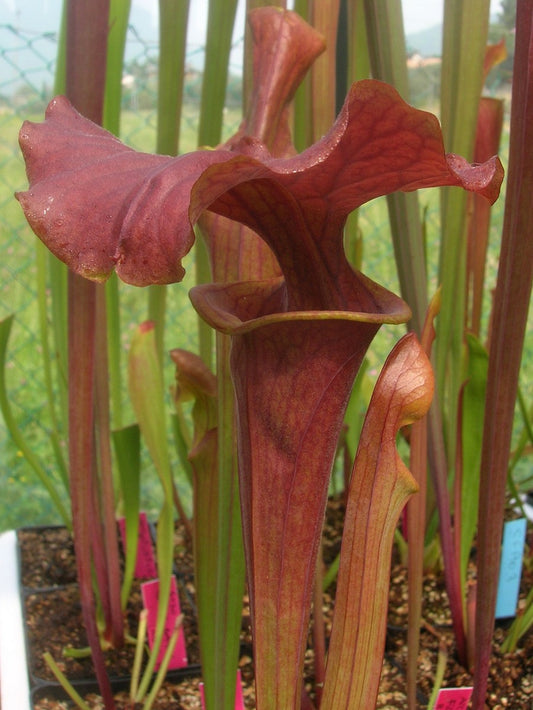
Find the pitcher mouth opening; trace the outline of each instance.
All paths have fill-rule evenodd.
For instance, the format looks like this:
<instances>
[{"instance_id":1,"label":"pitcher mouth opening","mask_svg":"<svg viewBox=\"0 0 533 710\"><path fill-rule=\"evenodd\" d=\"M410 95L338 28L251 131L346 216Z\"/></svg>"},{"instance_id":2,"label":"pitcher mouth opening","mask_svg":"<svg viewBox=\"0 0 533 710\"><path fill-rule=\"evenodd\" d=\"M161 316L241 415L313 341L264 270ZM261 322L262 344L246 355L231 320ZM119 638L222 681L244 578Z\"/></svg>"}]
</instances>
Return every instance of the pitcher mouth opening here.
<instances>
[{"instance_id":1,"label":"pitcher mouth opening","mask_svg":"<svg viewBox=\"0 0 533 710\"><path fill-rule=\"evenodd\" d=\"M220 332L233 335L242 334L261 327L282 322L340 320L378 325L406 323L411 317L411 310L404 300L361 274L357 274L357 278L363 279L366 286L370 285L374 299L379 307L374 311L342 310L325 310L291 311L283 310L285 297L284 281L283 277L259 281L250 281L227 284L210 284L195 286L189 293L193 306L206 322Z\"/></svg>"}]
</instances>

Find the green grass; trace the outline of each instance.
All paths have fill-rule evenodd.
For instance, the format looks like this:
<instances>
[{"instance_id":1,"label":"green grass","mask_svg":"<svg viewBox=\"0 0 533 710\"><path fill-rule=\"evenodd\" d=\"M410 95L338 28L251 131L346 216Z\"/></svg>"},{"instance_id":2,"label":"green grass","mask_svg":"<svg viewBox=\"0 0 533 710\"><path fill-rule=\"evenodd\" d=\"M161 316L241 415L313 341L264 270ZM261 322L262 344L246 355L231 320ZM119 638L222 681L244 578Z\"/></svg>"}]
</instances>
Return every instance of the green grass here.
<instances>
[{"instance_id":1,"label":"green grass","mask_svg":"<svg viewBox=\"0 0 533 710\"><path fill-rule=\"evenodd\" d=\"M0 266L0 318L16 312L9 352L8 385L13 408L20 426L51 476L57 478L49 440L38 332L34 253L35 240L13 195L14 191L26 188L24 165L17 147L17 135L21 122L20 115L5 111L0 117L1 140L0 145L0 240L4 257ZM52 505L33 473L7 435L2 423L0 427L0 485L3 494L0 506L0 530L27 524L58 522ZM361 209L359 222L364 238L363 271L392 291L398 291L398 281L389 233L386 201L379 198ZM194 264L190 256L186 261L187 275L183 283L168 288L168 314L165 333L165 350L177 347L196 350L196 317L188 299L188 291L194 280ZM126 143L139 150L154 151L157 122L154 113L126 111L122 117L121 131ZM135 327L147 317L146 291L120 284L121 312L121 343L125 354ZM421 207L428 206L429 275L432 289L436 287L436 256L438 252L438 189L420 192ZM388 352L404 330L389 326L382 328L369 353L370 372L375 376ZM490 292L496 278L498 243L503 217L503 197L494 209L487 279L487 314L490 300ZM182 152L194 149L196 140L196 106L186 105L182 122ZM147 461L143 487L144 507L154 512L158 509L160 497L156 478ZM521 380L527 402L532 398L531 372L533 360L532 325L530 321L524 354L524 367ZM231 134L239 124L238 112L230 111L226 117L226 135ZM165 381L168 388L173 385L174 373L169 362L165 369ZM125 392L126 424L134 419ZM39 114L32 120L43 120Z\"/></svg>"}]
</instances>

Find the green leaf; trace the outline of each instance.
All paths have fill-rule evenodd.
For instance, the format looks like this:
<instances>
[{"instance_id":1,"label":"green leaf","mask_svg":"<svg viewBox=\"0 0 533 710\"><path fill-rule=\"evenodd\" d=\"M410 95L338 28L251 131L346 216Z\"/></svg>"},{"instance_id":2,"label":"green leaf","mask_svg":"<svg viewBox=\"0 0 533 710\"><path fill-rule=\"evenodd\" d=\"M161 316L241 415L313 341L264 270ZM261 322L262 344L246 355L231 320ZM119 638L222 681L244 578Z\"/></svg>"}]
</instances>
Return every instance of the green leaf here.
<instances>
[{"instance_id":1,"label":"green leaf","mask_svg":"<svg viewBox=\"0 0 533 710\"><path fill-rule=\"evenodd\" d=\"M116 136L120 135L120 123L123 67L128 23L131 4L130 0L110 0L109 15L109 30L107 46L105 90L102 125ZM106 285L107 311L107 326L109 373L111 404L114 426L118 428L122 427L122 394L123 390L122 377L122 348L120 340L120 308L118 282L116 278L111 278Z\"/></svg>"},{"instance_id":2,"label":"green leaf","mask_svg":"<svg viewBox=\"0 0 533 710\"><path fill-rule=\"evenodd\" d=\"M178 155L185 67L185 60L187 25L190 0L160 0L159 5L159 27L160 37L157 114L157 139L156 152L165 155ZM160 361L163 364L166 305L166 286L153 285L148 288L148 319L155 323L157 349Z\"/></svg>"},{"instance_id":3,"label":"green leaf","mask_svg":"<svg viewBox=\"0 0 533 710\"><path fill-rule=\"evenodd\" d=\"M526 599L524 608L519 615L516 616L508 632L508 634L502 646L503 653L514 653L519 641L523 636L533 625L533 588L530 589Z\"/></svg>"},{"instance_id":4,"label":"green leaf","mask_svg":"<svg viewBox=\"0 0 533 710\"><path fill-rule=\"evenodd\" d=\"M31 445L27 442L17 424L11 408L9 395L7 391L6 380L7 348L14 316L12 315L0 322L0 408L7 428L13 441L30 465L49 494L58 512L67 528L72 529L70 516L64 505L62 496L34 453Z\"/></svg>"},{"instance_id":5,"label":"green leaf","mask_svg":"<svg viewBox=\"0 0 533 710\"><path fill-rule=\"evenodd\" d=\"M186 39L190 0L161 0L159 4L160 18L160 39L158 101L157 145L156 152L167 155L177 155L179 146L180 126L185 69Z\"/></svg>"},{"instance_id":6,"label":"green leaf","mask_svg":"<svg viewBox=\"0 0 533 710\"><path fill-rule=\"evenodd\" d=\"M426 270L423 233L417 192L386 195L395 256L402 296L409 305L413 313L411 328L420 335L428 303ZM407 52L403 27L402 9L400 0L385 0L379 4L366 0L365 5L365 16L367 27L368 44L373 76L394 86L405 100L409 101L408 73L405 59Z\"/></svg>"},{"instance_id":7,"label":"green leaf","mask_svg":"<svg viewBox=\"0 0 533 710\"><path fill-rule=\"evenodd\" d=\"M202 88L201 109L198 134L198 142L200 146L216 146L221 142L223 118L232 36L237 4L237 0L210 0L209 8L204 71ZM201 239L196 239L195 251L196 284L206 283L211 280L210 268L204 243ZM206 364L210 367L213 356L213 335L211 330L200 317L198 321L199 343L199 351Z\"/></svg>"},{"instance_id":8,"label":"green leaf","mask_svg":"<svg viewBox=\"0 0 533 710\"><path fill-rule=\"evenodd\" d=\"M140 428L135 424L120 430L115 430L112 434L116 457L122 495L122 502L125 520L126 556L124 575L121 598L123 610L125 609L133 580L137 555L140 505Z\"/></svg>"},{"instance_id":9,"label":"green leaf","mask_svg":"<svg viewBox=\"0 0 533 710\"><path fill-rule=\"evenodd\" d=\"M120 121L124 57L131 0L110 0L109 15L109 29L107 45L105 92L103 118L103 126L117 136L120 132Z\"/></svg>"},{"instance_id":10,"label":"green leaf","mask_svg":"<svg viewBox=\"0 0 533 710\"><path fill-rule=\"evenodd\" d=\"M165 500L172 500L172 473L168 447L165 410L164 406L165 396L160 365L155 342L155 328L153 322L147 321L140 325L135 333L131 344L128 367L128 384L130 396L141 432L155 466L163 489Z\"/></svg>"},{"instance_id":11,"label":"green leaf","mask_svg":"<svg viewBox=\"0 0 533 710\"><path fill-rule=\"evenodd\" d=\"M140 702L146 694L150 685L161 646L163 641L170 596L172 575L174 523L173 516L173 502L165 500L158 520L156 552L159 585L158 592L158 607L155 632L150 656L137 691L136 702Z\"/></svg>"},{"instance_id":12,"label":"green leaf","mask_svg":"<svg viewBox=\"0 0 533 710\"><path fill-rule=\"evenodd\" d=\"M460 561L461 587L465 589L467 567L477 524L478 502L484 415L485 409L485 396L487 380L488 355L482 344L475 336L467 334L466 339L467 352L466 383L463 391L461 436L462 440L462 461L461 510L456 512L457 534L460 528Z\"/></svg>"},{"instance_id":13,"label":"green leaf","mask_svg":"<svg viewBox=\"0 0 533 710\"><path fill-rule=\"evenodd\" d=\"M471 160L473 155L479 103L483 81L483 67L488 34L489 0L473 0L467 4L460 0L447 0L445 4L443 35L443 60L441 74L441 116L444 144L447 151L460 154ZM442 288L442 304L437 333L436 350L436 366L437 388L442 406L449 408L447 417L448 427L446 434L449 443L455 440L455 411L460 383L460 371L465 303L466 235L466 195L460 191L442 189L442 237L440 251L439 277ZM448 447L448 459L454 461L453 444ZM445 389L448 378L450 389Z\"/></svg>"},{"instance_id":14,"label":"green leaf","mask_svg":"<svg viewBox=\"0 0 533 710\"><path fill-rule=\"evenodd\" d=\"M48 310L47 250L40 241L36 240L35 249L39 321L39 330L41 350L41 364L45 383L47 406L51 424L50 438L54 452L58 471L67 491L69 486L67 464L62 446L63 432L67 432L66 399L65 378L57 378L54 384L54 375L58 375L58 369L61 362L65 365L66 360L62 360L60 351L56 349L56 359L52 357L50 345L50 336L54 334L55 328L50 325ZM58 284L50 284L51 297L57 302L58 294ZM65 332L66 319L57 325Z\"/></svg>"},{"instance_id":15,"label":"green leaf","mask_svg":"<svg viewBox=\"0 0 533 710\"><path fill-rule=\"evenodd\" d=\"M145 441L162 485L164 497L162 509L159 518L156 550L159 585L159 597L155 636L151 655L138 689L137 700L145 695L154 669L163 636L169 598L172 573L174 522L173 518L174 502L174 491L167 436L162 372L156 346L155 328L153 322L145 322L139 326L133 337L130 349L128 368L128 379L130 396L142 435Z\"/></svg>"},{"instance_id":16,"label":"green leaf","mask_svg":"<svg viewBox=\"0 0 533 710\"><path fill-rule=\"evenodd\" d=\"M43 655L44 660L54 675L61 686L77 706L82 710L90 710L89 706L85 702L61 670L49 652L45 652Z\"/></svg>"},{"instance_id":17,"label":"green leaf","mask_svg":"<svg viewBox=\"0 0 533 710\"><path fill-rule=\"evenodd\" d=\"M121 428L123 416L122 411L123 382L122 359L121 326L120 328L121 317L118 280L114 274L106 284L107 341L108 345L108 356L110 399L110 403L114 428Z\"/></svg>"},{"instance_id":18,"label":"green leaf","mask_svg":"<svg viewBox=\"0 0 533 710\"><path fill-rule=\"evenodd\" d=\"M187 480L192 487L193 478L192 467L188 457L188 453L190 446L190 435L182 413L178 412L170 415L172 429L176 450L182 469L186 476Z\"/></svg>"}]
</instances>

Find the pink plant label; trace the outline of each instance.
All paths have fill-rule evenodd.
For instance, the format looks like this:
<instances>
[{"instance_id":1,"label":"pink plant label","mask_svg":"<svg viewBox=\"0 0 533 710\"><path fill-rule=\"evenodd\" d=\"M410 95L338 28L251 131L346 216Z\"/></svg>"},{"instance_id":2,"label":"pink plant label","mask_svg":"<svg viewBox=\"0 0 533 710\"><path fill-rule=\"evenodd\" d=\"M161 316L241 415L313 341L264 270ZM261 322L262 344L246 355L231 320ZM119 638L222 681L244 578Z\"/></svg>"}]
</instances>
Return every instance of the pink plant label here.
<instances>
[{"instance_id":1,"label":"pink plant label","mask_svg":"<svg viewBox=\"0 0 533 710\"><path fill-rule=\"evenodd\" d=\"M152 650L155 636L158 611L159 589L159 580L152 580L141 585L143 604L148 613L147 622L147 629L149 646ZM176 621L181 612L176 580L174 575L171 580L171 587L167 615L165 623L163 639L158 655L156 666L157 669L161 663L175 628ZM179 632L178 638L169 663L168 670L182 668L188 665L183 626Z\"/></svg>"},{"instance_id":2,"label":"pink plant label","mask_svg":"<svg viewBox=\"0 0 533 710\"><path fill-rule=\"evenodd\" d=\"M439 691L436 702L434 706L434 710L466 710L472 693L473 687L466 687L464 688L446 688Z\"/></svg>"},{"instance_id":3,"label":"pink plant label","mask_svg":"<svg viewBox=\"0 0 533 710\"><path fill-rule=\"evenodd\" d=\"M237 672L236 690L235 705L235 710L245 710L242 687L241 677L241 673L240 668ZM202 710L205 710L205 705L204 684L200 682L199 686Z\"/></svg>"},{"instance_id":4,"label":"pink plant label","mask_svg":"<svg viewBox=\"0 0 533 710\"><path fill-rule=\"evenodd\" d=\"M138 546L135 570L135 577L138 579L153 579L157 577L157 568L154 555L150 530L146 514L145 512L140 512L139 517ZM118 521L121 534L124 551L126 550L125 518L122 518Z\"/></svg>"},{"instance_id":5,"label":"pink plant label","mask_svg":"<svg viewBox=\"0 0 533 710\"><path fill-rule=\"evenodd\" d=\"M526 518L505 522L502 546L495 618L506 618L515 616L519 592L526 532Z\"/></svg>"}]
</instances>

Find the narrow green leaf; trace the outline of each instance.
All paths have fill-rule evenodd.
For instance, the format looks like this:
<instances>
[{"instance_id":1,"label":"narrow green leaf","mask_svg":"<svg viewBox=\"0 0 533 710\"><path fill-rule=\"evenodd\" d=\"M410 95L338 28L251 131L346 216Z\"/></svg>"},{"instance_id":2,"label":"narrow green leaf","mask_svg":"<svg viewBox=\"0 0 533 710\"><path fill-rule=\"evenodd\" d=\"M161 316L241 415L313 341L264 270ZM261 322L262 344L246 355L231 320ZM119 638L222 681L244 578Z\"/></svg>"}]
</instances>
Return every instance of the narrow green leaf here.
<instances>
[{"instance_id":1,"label":"narrow green leaf","mask_svg":"<svg viewBox=\"0 0 533 710\"><path fill-rule=\"evenodd\" d=\"M184 79L187 26L190 0L159 0L159 33L160 37L157 115L157 137L156 152L165 155L178 155ZM167 287L155 285L148 288L148 319L155 322L157 351L162 365L164 356L164 341Z\"/></svg>"},{"instance_id":2,"label":"narrow green leaf","mask_svg":"<svg viewBox=\"0 0 533 710\"><path fill-rule=\"evenodd\" d=\"M193 515L196 594L198 613L198 622L206 708L233 707L235 702L235 672L238 662L244 581L244 561L237 477L234 426L233 388L229 373L229 336L220 336L217 345L218 378L216 378L197 355L183 350L173 350L170 355L176 366L175 402L179 414L185 401L193 400L192 414L193 434L189 449L189 460L193 470L194 510Z\"/></svg>"},{"instance_id":3,"label":"narrow green leaf","mask_svg":"<svg viewBox=\"0 0 533 710\"><path fill-rule=\"evenodd\" d=\"M340 560L340 552L335 558L328 568L324 575L323 582L323 591L325 592L337 577L339 568Z\"/></svg>"},{"instance_id":4,"label":"narrow green leaf","mask_svg":"<svg viewBox=\"0 0 533 710\"><path fill-rule=\"evenodd\" d=\"M357 374L350 396L344 420L348 428L347 444L349 453L352 461L354 460L360 435L371 394L372 384L370 379L367 375L369 364L368 359L365 357Z\"/></svg>"},{"instance_id":5,"label":"narrow green leaf","mask_svg":"<svg viewBox=\"0 0 533 710\"><path fill-rule=\"evenodd\" d=\"M401 0L383 0L378 4L371 0L365 0L365 15L369 55L374 76L388 82L396 88L404 100L408 99L408 85L407 66L405 61L406 49ZM374 75L377 70L378 76Z\"/></svg>"},{"instance_id":6,"label":"narrow green leaf","mask_svg":"<svg viewBox=\"0 0 533 710\"><path fill-rule=\"evenodd\" d=\"M55 353L56 363L56 370L55 383L58 393L60 425L63 431L68 431L68 340L68 298L67 294L68 288L68 268L49 251L47 262L50 296L51 347Z\"/></svg>"},{"instance_id":7,"label":"narrow green leaf","mask_svg":"<svg viewBox=\"0 0 533 710\"><path fill-rule=\"evenodd\" d=\"M171 422L175 445L181 467L186 476L187 480L192 488L192 467L188 456L188 452L190 448L190 444L189 433L182 415L177 413L170 415Z\"/></svg>"},{"instance_id":8,"label":"narrow green leaf","mask_svg":"<svg viewBox=\"0 0 533 710\"><path fill-rule=\"evenodd\" d=\"M162 375L155 343L155 330L153 322L145 322L137 328L131 343L128 367L128 385L130 396L141 432L156 468L165 495L165 499L172 500L172 479L171 466L168 448L164 403L165 397L163 386Z\"/></svg>"},{"instance_id":9,"label":"narrow green leaf","mask_svg":"<svg viewBox=\"0 0 533 710\"><path fill-rule=\"evenodd\" d=\"M439 647L434 683L431 695L428 704L428 710L433 710L440 690L442 686L447 665L448 657L448 652L445 645L441 644Z\"/></svg>"},{"instance_id":10,"label":"narrow green leaf","mask_svg":"<svg viewBox=\"0 0 533 710\"><path fill-rule=\"evenodd\" d=\"M428 303L426 270L423 234L417 192L411 193L396 193L387 196L387 201L391 231L402 296L410 306L413 313L411 328L420 335L423 326ZM370 0L365 1L365 13L369 52L373 76L394 86L407 102L409 98L408 77L406 60L407 52L403 24L402 8L400 0L386 0L378 4Z\"/></svg>"},{"instance_id":11,"label":"narrow green leaf","mask_svg":"<svg viewBox=\"0 0 533 710\"><path fill-rule=\"evenodd\" d=\"M123 408L122 404L123 386L121 328L121 321L118 279L114 273L106 284L107 335L108 347L109 380L111 407L114 428L121 428L123 421Z\"/></svg>"},{"instance_id":12,"label":"narrow green leaf","mask_svg":"<svg viewBox=\"0 0 533 710\"><path fill-rule=\"evenodd\" d=\"M533 446L533 411L528 413L526 404L522 390L519 385L518 390L518 402L524 426L524 431L531 445Z\"/></svg>"},{"instance_id":13,"label":"narrow green leaf","mask_svg":"<svg viewBox=\"0 0 533 710\"><path fill-rule=\"evenodd\" d=\"M109 401L109 377L107 339L107 307L105 290L101 286L97 288L96 311L96 329L94 346L95 358L94 384L95 394L94 421L96 435L97 475L98 484L96 496L101 523L101 538L92 555L99 561L101 557L104 583L99 583L103 609L106 621L105 635L114 647L120 647L124 641L124 622L120 594L120 579L116 572L120 565L118 534L116 522L115 495L112 461Z\"/></svg>"},{"instance_id":14,"label":"narrow green leaf","mask_svg":"<svg viewBox=\"0 0 533 710\"><path fill-rule=\"evenodd\" d=\"M347 92L352 82L368 78L371 76L367 31L365 19L365 8L363 2L347 2L348 40L347 73L348 83L346 87Z\"/></svg>"},{"instance_id":15,"label":"narrow green leaf","mask_svg":"<svg viewBox=\"0 0 533 710\"><path fill-rule=\"evenodd\" d=\"M173 516L174 506L172 472L168 446L165 416L163 380L156 344L154 323L146 322L139 326L133 337L130 349L128 368L128 380L130 396L142 435L146 443L160 480L163 490L164 497L162 509L159 517L156 549L159 585L159 597L155 636L151 655L138 689L137 701L145 695L157 660L158 652L162 642L170 592L172 572L174 523Z\"/></svg>"},{"instance_id":16,"label":"narrow green leaf","mask_svg":"<svg viewBox=\"0 0 533 710\"><path fill-rule=\"evenodd\" d=\"M533 625L533 588L530 589L526 599L524 608L515 618L508 632L508 634L502 646L503 653L514 653L520 640L523 636Z\"/></svg>"},{"instance_id":17,"label":"narrow green leaf","mask_svg":"<svg viewBox=\"0 0 533 710\"><path fill-rule=\"evenodd\" d=\"M125 609L133 580L137 555L140 503L140 475L141 471L140 456L140 430L137 424L122 429L113 431L112 436L114 445L122 495L122 503L125 520L126 557L124 575L121 594L122 608Z\"/></svg>"},{"instance_id":18,"label":"narrow green leaf","mask_svg":"<svg viewBox=\"0 0 533 710\"><path fill-rule=\"evenodd\" d=\"M466 338L467 352L467 366L465 374L466 383L462 399L463 406L462 417L462 463L461 510L455 512L460 521L460 559L461 587L465 590L467 567L477 524L479 485L485 402L485 396L487 380L488 355L484 347L475 336L467 334Z\"/></svg>"},{"instance_id":19,"label":"narrow green leaf","mask_svg":"<svg viewBox=\"0 0 533 710\"><path fill-rule=\"evenodd\" d=\"M342 28L342 13L346 4L346 40L347 44L346 59L346 85L341 93L337 82L337 106L344 97L352 83L359 80L366 79L371 76L370 61L365 16L364 2L348 2L341 4L340 32ZM359 226L358 211L356 210L349 215L345 225L344 238L346 256L353 267L358 270L362 268L364 241L363 235ZM338 72L342 72L342 67L338 67ZM338 57L340 49L338 45L337 51Z\"/></svg>"},{"instance_id":20,"label":"narrow green leaf","mask_svg":"<svg viewBox=\"0 0 533 710\"><path fill-rule=\"evenodd\" d=\"M120 121L122 90L122 81L127 30L130 10L131 0L110 0L109 15L109 29L107 47L107 52L104 107L103 112L103 126L118 137L120 133Z\"/></svg>"},{"instance_id":21,"label":"narrow green leaf","mask_svg":"<svg viewBox=\"0 0 533 710\"><path fill-rule=\"evenodd\" d=\"M161 646L164 637L165 623L168 611L172 575L174 523L173 516L173 502L165 500L158 520L156 552L159 585L158 592L158 610L154 638L150 656L137 691L136 702L140 702L146 694L150 685Z\"/></svg>"},{"instance_id":22,"label":"narrow green leaf","mask_svg":"<svg viewBox=\"0 0 533 710\"><path fill-rule=\"evenodd\" d=\"M33 449L25 439L17 424L11 408L9 395L7 391L6 380L7 347L14 316L12 315L0 322L0 408L7 428L13 441L35 472L50 496L64 524L70 529L72 528L70 516L63 502L61 494L54 485L50 477L43 468Z\"/></svg>"},{"instance_id":23,"label":"narrow green leaf","mask_svg":"<svg viewBox=\"0 0 533 710\"><path fill-rule=\"evenodd\" d=\"M36 239L35 249L37 274L37 284L40 340L42 357L41 361L44 377L48 412L50 417L51 429L49 434L55 456L58 472L68 492L68 474L67 465L61 441L66 430L61 428L65 423L65 417L60 417L61 410L58 406L58 397L54 386L53 361L49 340L51 333L48 317L47 306L48 302L47 291L47 250L43 243ZM57 360L54 361L57 367Z\"/></svg>"},{"instance_id":24,"label":"narrow green leaf","mask_svg":"<svg viewBox=\"0 0 533 710\"><path fill-rule=\"evenodd\" d=\"M217 348L218 412L218 452L217 529L218 539L216 548L217 560L217 597L224 612L217 614L214 664L219 663L221 668L213 668L217 682L216 693L217 702L212 704L213 710L219 707L235 707L235 671L239 655L242 601L245 585L245 569L237 463L234 394L229 365L230 341L229 336L217 333L216 338Z\"/></svg>"},{"instance_id":25,"label":"narrow green leaf","mask_svg":"<svg viewBox=\"0 0 533 710\"><path fill-rule=\"evenodd\" d=\"M473 150L479 103L484 77L484 63L488 34L490 3L486 0L475 0L465 3L460 0L445 0L444 9L443 40L443 61L441 73L441 119L446 149L455 151L468 158L473 155Z\"/></svg>"},{"instance_id":26,"label":"narrow green leaf","mask_svg":"<svg viewBox=\"0 0 533 710\"><path fill-rule=\"evenodd\" d=\"M109 31L107 45L106 75L102 125L116 136L120 135L120 123L123 70L127 30L131 3L130 0L110 0L109 15ZM107 312L107 337L111 406L114 428L122 428L122 394L123 390L121 361L122 349L120 338L120 310L118 280L115 275L106 283Z\"/></svg>"},{"instance_id":27,"label":"narrow green leaf","mask_svg":"<svg viewBox=\"0 0 533 710\"><path fill-rule=\"evenodd\" d=\"M200 146L217 146L221 141L226 89L229 70L229 61L234 23L238 0L210 0L209 5L204 71L202 88L201 109L198 134L198 142ZM196 238L195 246L196 284L206 283L211 280L211 276L207 253L203 239ZM199 343L199 352L205 363L210 367L213 359L213 336L211 328L199 317L198 321Z\"/></svg>"},{"instance_id":28,"label":"narrow green leaf","mask_svg":"<svg viewBox=\"0 0 533 710\"><path fill-rule=\"evenodd\" d=\"M201 111L198 134L198 141L200 146L216 146L221 140L227 80L229 72L229 61L237 4L237 0L210 0L209 6L204 73L202 88Z\"/></svg>"},{"instance_id":29,"label":"narrow green leaf","mask_svg":"<svg viewBox=\"0 0 533 710\"><path fill-rule=\"evenodd\" d=\"M63 0L58 42L55 76L54 77L54 94L65 94L66 70L65 66L66 62L66 15L68 0Z\"/></svg>"},{"instance_id":30,"label":"narrow green leaf","mask_svg":"<svg viewBox=\"0 0 533 710\"><path fill-rule=\"evenodd\" d=\"M473 0L467 4L459 0L446 0L444 10L443 43L443 59L441 73L441 120L446 151L459 154L471 161L473 154L479 102L483 83L483 66L487 41L490 0ZM437 387L442 407L448 408L446 437L449 443L448 456L449 462L454 460L453 444L456 429L454 413L460 385L460 369L465 302L466 256L466 209L467 195L461 191L443 188L441 211L442 236L440 250L439 275L442 288L442 304L436 344L436 365ZM449 389L445 389L447 377L449 381Z\"/></svg>"},{"instance_id":31,"label":"narrow green leaf","mask_svg":"<svg viewBox=\"0 0 533 710\"><path fill-rule=\"evenodd\" d=\"M48 277L49 281L51 310L50 318L51 326L48 325L48 318L42 325L46 324L47 332L41 331L41 340L51 340L56 359L56 386L58 390L60 424L64 432L68 431L68 409L67 376L68 363L67 344L67 270L64 264L46 250L39 240L36 240L37 260L39 278L43 281ZM57 53L56 68L54 80L54 94L66 94L66 70L67 0L63 0ZM46 264L39 264L46 260Z\"/></svg>"},{"instance_id":32,"label":"narrow green leaf","mask_svg":"<svg viewBox=\"0 0 533 710\"><path fill-rule=\"evenodd\" d=\"M160 0L159 4L160 18L160 45L159 66L157 143L156 152L167 155L177 155L179 146L180 126L185 69L186 40L190 0Z\"/></svg>"},{"instance_id":33,"label":"narrow green leaf","mask_svg":"<svg viewBox=\"0 0 533 710\"><path fill-rule=\"evenodd\" d=\"M156 700L157 696L165 678L171 658L179 636L183 620L183 615L180 615L177 620L175 627L169 639L160 667L159 667L153 684L147 697L144 701L143 710L150 710L153 704Z\"/></svg>"},{"instance_id":34,"label":"narrow green leaf","mask_svg":"<svg viewBox=\"0 0 533 710\"><path fill-rule=\"evenodd\" d=\"M61 686L77 706L82 710L90 710L89 706L88 706L61 670L49 652L45 652L43 656L46 663L54 675Z\"/></svg>"},{"instance_id":35,"label":"narrow green leaf","mask_svg":"<svg viewBox=\"0 0 533 710\"><path fill-rule=\"evenodd\" d=\"M511 476L517 464L525 454L528 444L533 446L533 405L528 413L522 390L519 385L518 392L518 402L523 424L523 428L518 439L515 450L509 464L508 477L512 480Z\"/></svg>"},{"instance_id":36,"label":"narrow green leaf","mask_svg":"<svg viewBox=\"0 0 533 710\"><path fill-rule=\"evenodd\" d=\"M141 666L144 653L144 647L147 629L147 625L148 609L142 609L139 616L138 630L136 643L134 660L131 673L130 690L130 700L132 705L134 704L138 691Z\"/></svg>"}]
</instances>

